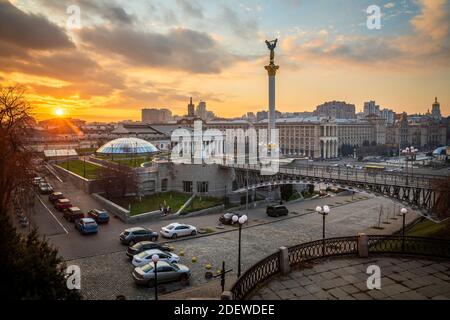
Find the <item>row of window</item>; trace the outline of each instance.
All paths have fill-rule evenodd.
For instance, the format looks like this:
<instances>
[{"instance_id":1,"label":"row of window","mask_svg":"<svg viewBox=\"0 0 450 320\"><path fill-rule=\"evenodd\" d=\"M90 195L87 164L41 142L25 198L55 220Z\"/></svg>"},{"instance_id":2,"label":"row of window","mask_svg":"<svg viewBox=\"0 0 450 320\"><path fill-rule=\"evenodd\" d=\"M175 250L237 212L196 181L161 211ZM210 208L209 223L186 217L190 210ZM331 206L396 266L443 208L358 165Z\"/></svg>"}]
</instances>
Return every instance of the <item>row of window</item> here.
<instances>
[{"instance_id":1,"label":"row of window","mask_svg":"<svg viewBox=\"0 0 450 320\"><path fill-rule=\"evenodd\" d=\"M209 191L209 182L207 181L198 181L196 185L197 187L197 193L208 193ZM183 181L183 192L190 193L194 192L193 191L193 181Z\"/></svg>"}]
</instances>

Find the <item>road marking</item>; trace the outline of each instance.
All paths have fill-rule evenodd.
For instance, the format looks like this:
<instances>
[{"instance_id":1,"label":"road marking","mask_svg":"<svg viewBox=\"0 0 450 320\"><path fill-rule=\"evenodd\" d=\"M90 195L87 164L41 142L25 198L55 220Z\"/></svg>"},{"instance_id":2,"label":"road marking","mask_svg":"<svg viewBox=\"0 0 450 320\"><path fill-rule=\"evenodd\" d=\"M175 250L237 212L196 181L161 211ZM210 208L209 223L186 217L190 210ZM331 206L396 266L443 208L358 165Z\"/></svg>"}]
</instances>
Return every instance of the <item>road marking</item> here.
<instances>
[{"instance_id":1,"label":"road marking","mask_svg":"<svg viewBox=\"0 0 450 320\"><path fill-rule=\"evenodd\" d=\"M45 165L48 171L54 175L60 182L64 182L63 181L56 173L51 166L52 165L50 165L46 163L46 165Z\"/></svg>"},{"instance_id":2,"label":"road marking","mask_svg":"<svg viewBox=\"0 0 450 320\"><path fill-rule=\"evenodd\" d=\"M64 226L56 217L53 213L45 204L39 196L37 194L37 197L41 203L47 210L57 222L65 232L67 234L69 234L68 230L67 230Z\"/></svg>"}]
</instances>

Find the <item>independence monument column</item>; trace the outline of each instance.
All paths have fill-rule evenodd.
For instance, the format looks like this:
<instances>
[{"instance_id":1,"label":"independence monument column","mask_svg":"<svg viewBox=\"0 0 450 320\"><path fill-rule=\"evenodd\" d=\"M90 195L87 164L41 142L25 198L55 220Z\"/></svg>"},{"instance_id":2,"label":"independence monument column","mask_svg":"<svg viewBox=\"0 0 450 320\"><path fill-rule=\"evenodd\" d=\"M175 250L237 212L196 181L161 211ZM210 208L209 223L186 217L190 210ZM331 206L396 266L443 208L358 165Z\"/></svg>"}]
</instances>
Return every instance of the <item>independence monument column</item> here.
<instances>
[{"instance_id":1,"label":"independence monument column","mask_svg":"<svg viewBox=\"0 0 450 320\"><path fill-rule=\"evenodd\" d=\"M265 66L265 68L268 72L269 80L269 103L268 126L268 144L270 145L274 143L271 138L271 130L275 128L275 120L276 116L275 111L275 81L276 73L280 66L275 65L274 60L275 55L274 51L276 47L278 39L270 41L266 41L267 46L270 51L270 61L269 65Z\"/></svg>"}]
</instances>

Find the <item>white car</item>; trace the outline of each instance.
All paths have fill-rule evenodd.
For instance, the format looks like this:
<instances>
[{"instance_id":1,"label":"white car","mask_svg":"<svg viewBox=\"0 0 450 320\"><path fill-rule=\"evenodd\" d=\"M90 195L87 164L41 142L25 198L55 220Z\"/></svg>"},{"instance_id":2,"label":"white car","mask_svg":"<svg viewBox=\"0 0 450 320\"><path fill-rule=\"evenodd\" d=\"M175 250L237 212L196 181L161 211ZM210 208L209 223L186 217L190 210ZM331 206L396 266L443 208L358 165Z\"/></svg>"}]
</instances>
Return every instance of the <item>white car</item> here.
<instances>
[{"instance_id":1,"label":"white car","mask_svg":"<svg viewBox=\"0 0 450 320\"><path fill-rule=\"evenodd\" d=\"M176 223L172 223L167 226L163 227L160 232L161 235L166 238L172 238L174 239L181 236L194 236L197 234L197 230L195 226L184 224Z\"/></svg>"},{"instance_id":2,"label":"white car","mask_svg":"<svg viewBox=\"0 0 450 320\"><path fill-rule=\"evenodd\" d=\"M180 259L179 256L173 253L169 252L164 252L160 250L156 249L151 249L153 250L149 250L145 251L133 256L132 264L136 267L140 267L152 262L152 257L153 255L157 255L159 257L159 261L164 261L170 263L178 263Z\"/></svg>"}]
</instances>

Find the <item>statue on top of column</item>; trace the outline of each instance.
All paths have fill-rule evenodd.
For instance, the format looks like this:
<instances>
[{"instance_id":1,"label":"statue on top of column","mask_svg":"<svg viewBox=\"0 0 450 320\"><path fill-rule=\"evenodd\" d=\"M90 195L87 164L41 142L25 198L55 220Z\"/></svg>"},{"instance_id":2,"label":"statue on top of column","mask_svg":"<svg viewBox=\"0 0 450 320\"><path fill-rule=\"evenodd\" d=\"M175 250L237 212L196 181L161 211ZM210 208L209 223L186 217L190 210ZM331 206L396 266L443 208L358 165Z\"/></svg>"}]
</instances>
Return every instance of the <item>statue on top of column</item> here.
<instances>
[{"instance_id":1,"label":"statue on top of column","mask_svg":"<svg viewBox=\"0 0 450 320\"><path fill-rule=\"evenodd\" d=\"M276 47L278 39L274 39L276 40L268 41L266 40L265 42L267 46L270 51L270 64L274 64L274 59L275 55L274 51Z\"/></svg>"}]
</instances>

